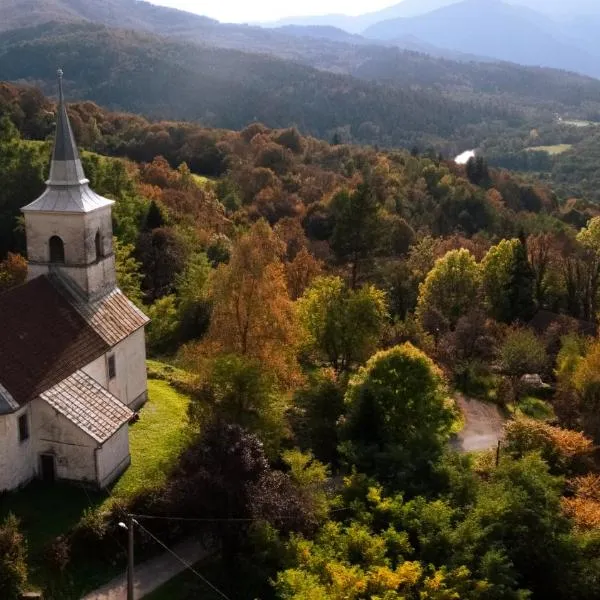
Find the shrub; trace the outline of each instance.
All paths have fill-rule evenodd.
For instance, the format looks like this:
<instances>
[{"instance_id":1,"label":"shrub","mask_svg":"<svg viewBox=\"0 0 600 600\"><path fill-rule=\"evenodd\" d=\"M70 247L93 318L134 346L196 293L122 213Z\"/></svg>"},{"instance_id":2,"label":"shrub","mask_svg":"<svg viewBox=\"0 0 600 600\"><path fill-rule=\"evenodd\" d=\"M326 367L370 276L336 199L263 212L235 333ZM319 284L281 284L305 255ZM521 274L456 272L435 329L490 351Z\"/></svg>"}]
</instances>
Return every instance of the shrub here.
<instances>
[{"instance_id":1,"label":"shrub","mask_svg":"<svg viewBox=\"0 0 600 600\"><path fill-rule=\"evenodd\" d=\"M26 542L19 529L19 520L10 513L0 526L0 597L4 600L17 600L26 585L28 576L27 563L27 551Z\"/></svg>"}]
</instances>

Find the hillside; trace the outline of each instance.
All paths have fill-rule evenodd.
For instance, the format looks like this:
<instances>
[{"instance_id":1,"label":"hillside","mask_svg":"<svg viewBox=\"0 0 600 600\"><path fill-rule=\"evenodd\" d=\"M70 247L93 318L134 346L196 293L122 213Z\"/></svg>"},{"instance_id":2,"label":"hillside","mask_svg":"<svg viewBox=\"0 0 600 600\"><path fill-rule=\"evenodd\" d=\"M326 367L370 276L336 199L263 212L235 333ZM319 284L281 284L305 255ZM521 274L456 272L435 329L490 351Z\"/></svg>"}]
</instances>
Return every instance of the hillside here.
<instances>
[{"instance_id":1,"label":"hillside","mask_svg":"<svg viewBox=\"0 0 600 600\"><path fill-rule=\"evenodd\" d=\"M455 100L441 97L435 90L399 88L366 82L263 56L181 43L137 33L112 30L96 25L47 25L0 35L0 71L7 80L36 82L53 91L56 65L60 64L65 71L67 92L72 99L90 99L114 109L132 111L158 118L198 120L215 127L240 128L257 119L275 128L296 124L303 132L329 139L337 131L349 139L386 145L439 145L449 140L470 144L478 128L486 128L488 123L497 121L516 126L524 124L525 120L518 110L483 100Z\"/></svg>"}]
</instances>

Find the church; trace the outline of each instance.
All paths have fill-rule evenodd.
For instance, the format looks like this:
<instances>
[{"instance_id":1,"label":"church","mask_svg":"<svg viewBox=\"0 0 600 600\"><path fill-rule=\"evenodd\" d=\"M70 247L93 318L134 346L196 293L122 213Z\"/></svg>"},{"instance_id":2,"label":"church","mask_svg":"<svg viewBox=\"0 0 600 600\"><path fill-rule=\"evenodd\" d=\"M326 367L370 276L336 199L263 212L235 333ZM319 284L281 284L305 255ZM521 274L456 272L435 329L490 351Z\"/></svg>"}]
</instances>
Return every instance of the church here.
<instances>
[{"instance_id":1,"label":"church","mask_svg":"<svg viewBox=\"0 0 600 600\"><path fill-rule=\"evenodd\" d=\"M128 425L136 410L145 402L147 395L145 336L144 331L148 319L117 287L111 216L113 201L98 195L90 188L83 169L63 98L62 74L59 70L59 98L55 139L49 177L44 194L22 209L27 239L28 273L27 282L0 295L0 491L17 489L37 477L49 482L57 480L77 481L100 487L109 486L130 464Z\"/></svg>"}]
</instances>

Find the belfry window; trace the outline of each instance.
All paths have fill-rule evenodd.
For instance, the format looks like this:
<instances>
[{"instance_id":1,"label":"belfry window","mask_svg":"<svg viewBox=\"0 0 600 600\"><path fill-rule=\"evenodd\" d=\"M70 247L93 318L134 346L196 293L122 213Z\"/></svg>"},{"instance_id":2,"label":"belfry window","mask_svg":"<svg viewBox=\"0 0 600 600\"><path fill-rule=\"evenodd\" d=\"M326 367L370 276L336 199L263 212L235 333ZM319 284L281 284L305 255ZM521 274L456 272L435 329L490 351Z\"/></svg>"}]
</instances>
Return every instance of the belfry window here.
<instances>
[{"instance_id":1,"label":"belfry window","mask_svg":"<svg viewBox=\"0 0 600 600\"><path fill-rule=\"evenodd\" d=\"M95 238L95 246L96 260L98 260L103 257L103 253L102 240L100 232L101 231L97 231Z\"/></svg>"},{"instance_id":2,"label":"belfry window","mask_svg":"<svg viewBox=\"0 0 600 600\"><path fill-rule=\"evenodd\" d=\"M50 259L50 263L55 263L64 264L65 260L64 244L61 238L57 236L52 236L49 241Z\"/></svg>"}]
</instances>

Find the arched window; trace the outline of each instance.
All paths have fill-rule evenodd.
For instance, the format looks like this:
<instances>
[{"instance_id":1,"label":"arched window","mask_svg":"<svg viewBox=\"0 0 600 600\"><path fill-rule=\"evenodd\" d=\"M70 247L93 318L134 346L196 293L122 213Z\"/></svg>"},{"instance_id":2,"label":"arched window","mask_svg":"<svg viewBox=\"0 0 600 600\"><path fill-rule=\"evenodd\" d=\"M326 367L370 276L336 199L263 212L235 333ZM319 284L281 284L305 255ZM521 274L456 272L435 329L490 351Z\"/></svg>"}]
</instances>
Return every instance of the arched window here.
<instances>
[{"instance_id":1,"label":"arched window","mask_svg":"<svg viewBox=\"0 0 600 600\"><path fill-rule=\"evenodd\" d=\"M95 237L95 244L96 260L99 260L103 255L102 239L101 236L100 231L98 230Z\"/></svg>"},{"instance_id":2,"label":"arched window","mask_svg":"<svg viewBox=\"0 0 600 600\"><path fill-rule=\"evenodd\" d=\"M65 260L64 244L61 238L57 236L52 236L49 241L50 257L50 262L63 264Z\"/></svg>"}]
</instances>

